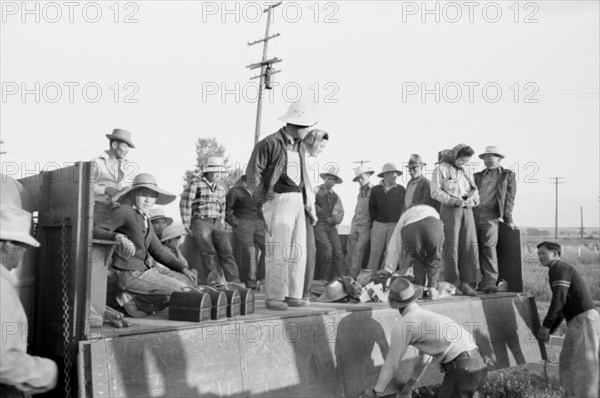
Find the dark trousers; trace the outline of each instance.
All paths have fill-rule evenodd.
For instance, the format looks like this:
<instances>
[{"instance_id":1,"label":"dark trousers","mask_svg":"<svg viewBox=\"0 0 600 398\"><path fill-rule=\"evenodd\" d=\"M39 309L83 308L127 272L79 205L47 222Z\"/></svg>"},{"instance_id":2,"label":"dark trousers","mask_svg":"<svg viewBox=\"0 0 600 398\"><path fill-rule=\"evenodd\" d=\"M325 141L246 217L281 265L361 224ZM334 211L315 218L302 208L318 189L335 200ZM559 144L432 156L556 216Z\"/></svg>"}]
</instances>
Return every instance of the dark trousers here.
<instances>
[{"instance_id":1,"label":"dark trousers","mask_svg":"<svg viewBox=\"0 0 600 398\"><path fill-rule=\"evenodd\" d=\"M433 217L432 216L404 226L401 231L401 236L404 250L407 254L409 264L413 269L415 279L414 283L420 285L425 286L426 278L428 287L437 287L438 277L441 264L441 259L444 239L443 226L442 222L438 219Z\"/></svg>"},{"instance_id":2,"label":"dark trousers","mask_svg":"<svg viewBox=\"0 0 600 398\"><path fill-rule=\"evenodd\" d=\"M438 394L438 398L470 398L474 396L475 391L484 384L487 374L487 366L477 350L468 352L464 352L452 361L441 365L442 370L445 375Z\"/></svg>"},{"instance_id":3,"label":"dark trousers","mask_svg":"<svg viewBox=\"0 0 600 398\"><path fill-rule=\"evenodd\" d=\"M232 282L240 282L238 269L234 257L230 241L223 226L219 220L193 218L191 226L192 232L197 245L201 251L203 264L212 272L220 276L224 274L227 281Z\"/></svg>"},{"instance_id":4,"label":"dark trousers","mask_svg":"<svg viewBox=\"0 0 600 398\"><path fill-rule=\"evenodd\" d=\"M314 232L317 245L317 254L320 266L316 272L320 279L331 280L341 276L343 272L343 253L340 240L336 226L329 226L318 222L314 228Z\"/></svg>"},{"instance_id":5,"label":"dark trousers","mask_svg":"<svg viewBox=\"0 0 600 398\"><path fill-rule=\"evenodd\" d=\"M240 271L244 268L245 273L244 277L251 279L264 280L265 274L265 223L262 219L256 218L239 218L239 224L233 228L233 233L236 240L239 255L238 268ZM256 255L256 250L260 251L259 256Z\"/></svg>"},{"instance_id":6,"label":"dark trousers","mask_svg":"<svg viewBox=\"0 0 600 398\"><path fill-rule=\"evenodd\" d=\"M498 265L497 250L499 222L499 214L495 209L475 208L474 214L477 230L479 254L479 259L482 276L481 285L496 285L498 277Z\"/></svg>"},{"instance_id":7,"label":"dark trousers","mask_svg":"<svg viewBox=\"0 0 600 398\"><path fill-rule=\"evenodd\" d=\"M312 283L314 277L316 261L317 251L314 229L309 217L306 217L307 241L307 262L306 266L304 286L303 291L303 298L310 298L310 291Z\"/></svg>"}]
</instances>

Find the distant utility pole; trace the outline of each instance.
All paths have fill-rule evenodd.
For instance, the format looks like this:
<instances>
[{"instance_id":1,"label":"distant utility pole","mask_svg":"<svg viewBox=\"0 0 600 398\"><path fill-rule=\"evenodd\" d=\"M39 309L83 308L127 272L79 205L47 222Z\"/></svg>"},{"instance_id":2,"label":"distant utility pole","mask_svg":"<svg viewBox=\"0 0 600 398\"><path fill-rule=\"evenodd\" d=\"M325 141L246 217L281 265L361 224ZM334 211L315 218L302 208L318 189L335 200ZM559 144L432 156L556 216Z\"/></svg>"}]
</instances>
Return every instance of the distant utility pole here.
<instances>
[{"instance_id":1,"label":"distant utility pole","mask_svg":"<svg viewBox=\"0 0 600 398\"><path fill-rule=\"evenodd\" d=\"M283 60L277 58L267 59L268 41L273 38L280 36L279 33L269 36L272 10L283 3L281 2L267 6L267 8L262 11L267 13L267 22L265 35L264 39L260 39L253 42L248 42L248 45L251 46L263 42L263 53L261 62L248 65L247 68L254 69L260 67L261 71L260 75L254 76L249 80L260 78L258 94L258 100L254 146L258 143L260 135L263 89L272 89L271 83L272 75L281 72L281 70L272 70L272 64L280 62Z\"/></svg>"},{"instance_id":2,"label":"distant utility pole","mask_svg":"<svg viewBox=\"0 0 600 398\"><path fill-rule=\"evenodd\" d=\"M558 184L564 184L564 182L559 180L561 180L565 178L563 177L552 177L550 183L555 184L556 188L555 193L555 240L558 239Z\"/></svg>"},{"instance_id":3,"label":"distant utility pole","mask_svg":"<svg viewBox=\"0 0 600 398\"><path fill-rule=\"evenodd\" d=\"M581 239L584 239L584 233L583 216L583 206L580 206L581 222L580 231Z\"/></svg>"}]
</instances>

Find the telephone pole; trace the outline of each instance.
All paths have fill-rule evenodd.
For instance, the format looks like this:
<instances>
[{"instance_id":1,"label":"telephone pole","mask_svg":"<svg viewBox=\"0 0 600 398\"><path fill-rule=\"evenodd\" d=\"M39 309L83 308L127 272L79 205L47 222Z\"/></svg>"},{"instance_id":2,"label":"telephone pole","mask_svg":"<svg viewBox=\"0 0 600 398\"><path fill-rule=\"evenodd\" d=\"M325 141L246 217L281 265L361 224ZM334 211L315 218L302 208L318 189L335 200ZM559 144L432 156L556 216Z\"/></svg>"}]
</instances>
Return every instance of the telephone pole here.
<instances>
[{"instance_id":1,"label":"telephone pole","mask_svg":"<svg viewBox=\"0 0 600 398\"><path fill-rule=\"evenodd\" d=\"M584 233L583 216L583 206L580 206L581 222L580 231L581 239L584 239Z\"/></svg>"},{"instance_id":2,"label":"telephone pole","mask_svg":"<svg viewBox=\"0 0 600 398\"><path fill-rule=\"evenodd\" d=\"M264 39L260 39L253 42L248 42L248 45L251 46L263 42L263 53L261 62L252 64L246 67L250 69L261 68L261 72L260 75L254 76L249 80L260 78L258 94L258 99L254 146L258 143L260 135L263 91L265 89L272 89L271 83L272 75L281 72L281 70L273 70L272 64L280 62L283 60L277 58L267 59L268 41L281 35L279 33L269 36L270 32L270 26L272 11L274 8L282 4L281 2L267 6L267 8L262 11L267 13L267 22L265 35Z\"/></svg>"},{"instance_id":3,"label":"telephone pole","mask_svg":"<svg viewBox=\"0 0 600 398\"><path fill-rule=\"evenodd\" d=\"M560 184L564 184L564 182L559 180L564 180L564 177L552 177L551 180L550 184L555 184L555 236L555 240L559 239L558 238L558 185Z\"/></svg>"}]
</instances>

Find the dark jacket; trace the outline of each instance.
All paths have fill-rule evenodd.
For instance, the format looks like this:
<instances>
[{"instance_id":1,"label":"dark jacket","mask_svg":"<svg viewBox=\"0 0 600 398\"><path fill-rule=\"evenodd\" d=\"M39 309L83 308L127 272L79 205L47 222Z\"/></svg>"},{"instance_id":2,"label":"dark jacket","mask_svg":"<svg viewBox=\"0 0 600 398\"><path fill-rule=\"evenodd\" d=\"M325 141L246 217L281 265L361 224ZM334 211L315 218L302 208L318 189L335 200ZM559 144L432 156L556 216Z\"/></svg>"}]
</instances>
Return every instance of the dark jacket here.
<instances>
[{"instance_id":1,"label":"dark jacket","mask_svg":"<svg viewBox=\"0 0 600 398\"><path fill-rule=\"evenodd\" d=\"M149 222L149 229L144 222L144 217L129 204L118 204L118 206L112 209L107 215L93 230L93 237L97 239L111 240L115 240L117 233L125 234L135 246L136 250L134 255L128 258L124 256L118 247L115 253L113 267L126 271L144 271L152 267L152 258L173 270L181 272L186 266L176 259L161 243L154 231L153 224Z\"/></svg>"},{"instance_id":2,"label":"dark jacket","mask_svg":"<svg viewBox=\"0 0 600 398\"><path fill-rule=\"evenodd\" d=\"M398 222L404 206L405 196L405 189L402 185L398 185L390 190L386 192L382 184L379 184L372 188L369 200L369 210L371 222L377 221L383 223Z\"/></svg>"},{"instance_id":3,"label":"dark jacket","mask_svg":"<svg viewBox=\"0 0 600 398\"><path fill-rule=\"evenodd\" d=\"M409 207L417 205L428 205L434 208L439 214L441 203L431 197L431 183L426 177L422 176L417 183L413 194L412 201Z\"/></svg>"},{"instance_id":4,"label":"dark jacket","mask_svg":"<svg viewBox=\"0 0 600 398\"><path fill-rule=\"evenodd\" d=\"M590 293L581 277L571 265L565 262L558 260L549 267L549 281L552 292L552 300L546 316L543 322L543 326L550 329L552 333L563 320L569 321L576 316L595 307Z\"/></svg>"},{"instance_id":5,"label":"dark jacket","mask_svg":"<svg viewBox=\"0 0 600 398\"><path fill-rule=\"evenodd\" d=\"M516 180L515 173L512 171L504 168L500 166L501 173L497 181L496 192L496 196L498 203L499 213L500 211L499 217L502 218L505 223L513 223L512 213L516 194ZM474 181L478 189L480 189L483 181L483 171L474 174Z\"/></svg>"},{"instance_id":6,"label":"dark jacket","mask_svg":"<svg viewBox=\"0 0 600 398\"><path fill-rule=\"evenodd\" d=\"M261 205L273 197L273 190L275 183L279 180L287 166L287 139L283 128L257 143L250 158L246 171L248 185L253 191L253 195L256 201ZM304 145L299 145L299 154L302 165L302 173L303 181L307 181L308 177L305 158L305 149ZM306 201L305 187L301 187L305 201Z\"/></svg>"},{"instance_id":7,"label":"dark jacket","mask_svg":"<svg viewBox=\"0 0 600 398\"><path fill-rule=\"evenodd\" d=\"M233 227L236 227L239 223L239 219L250 219L254 220L259 219L264 220L261 207L245 188L242 186L233 186L228 192L226 196L226 216L225 220Z\"/></svg>"}]
</instances>

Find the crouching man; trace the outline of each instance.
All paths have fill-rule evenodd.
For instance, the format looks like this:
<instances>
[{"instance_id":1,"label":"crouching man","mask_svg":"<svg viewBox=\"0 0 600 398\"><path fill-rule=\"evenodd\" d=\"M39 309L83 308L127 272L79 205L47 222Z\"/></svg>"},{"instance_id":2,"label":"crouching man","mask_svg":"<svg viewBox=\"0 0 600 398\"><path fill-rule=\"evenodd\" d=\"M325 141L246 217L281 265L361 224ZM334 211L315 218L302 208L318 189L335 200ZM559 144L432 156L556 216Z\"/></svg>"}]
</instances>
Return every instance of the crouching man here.
<instances>
[{"instance_id":1,"label":"crouching man","mask_svg":"<svg viewBox=\"0 0 600 398\"><path fill-rule=\"evenodd\" d=\"M377 382L374 387L363 392L360 398L370 398L380 396L393 378L402 379L404 375L397 374L398 366L410 345L414 347L420 352L417 361L410 376L399 393L400 397L410 397L413 386L420 380L431 362L439 363L445 375L438 394L439 398L473 397L475 392L486 381L487 367L474 342L473 336L458 323L450 318L421 308L415 301L422 295L422 287L411 284L407 279L400 277L392 282L389 293L388 302L391 307L399 310L401 318L392 331L390 349L380 372ZM448 326L460 332L447 336Z\"/></svg>"}]
</instances>

